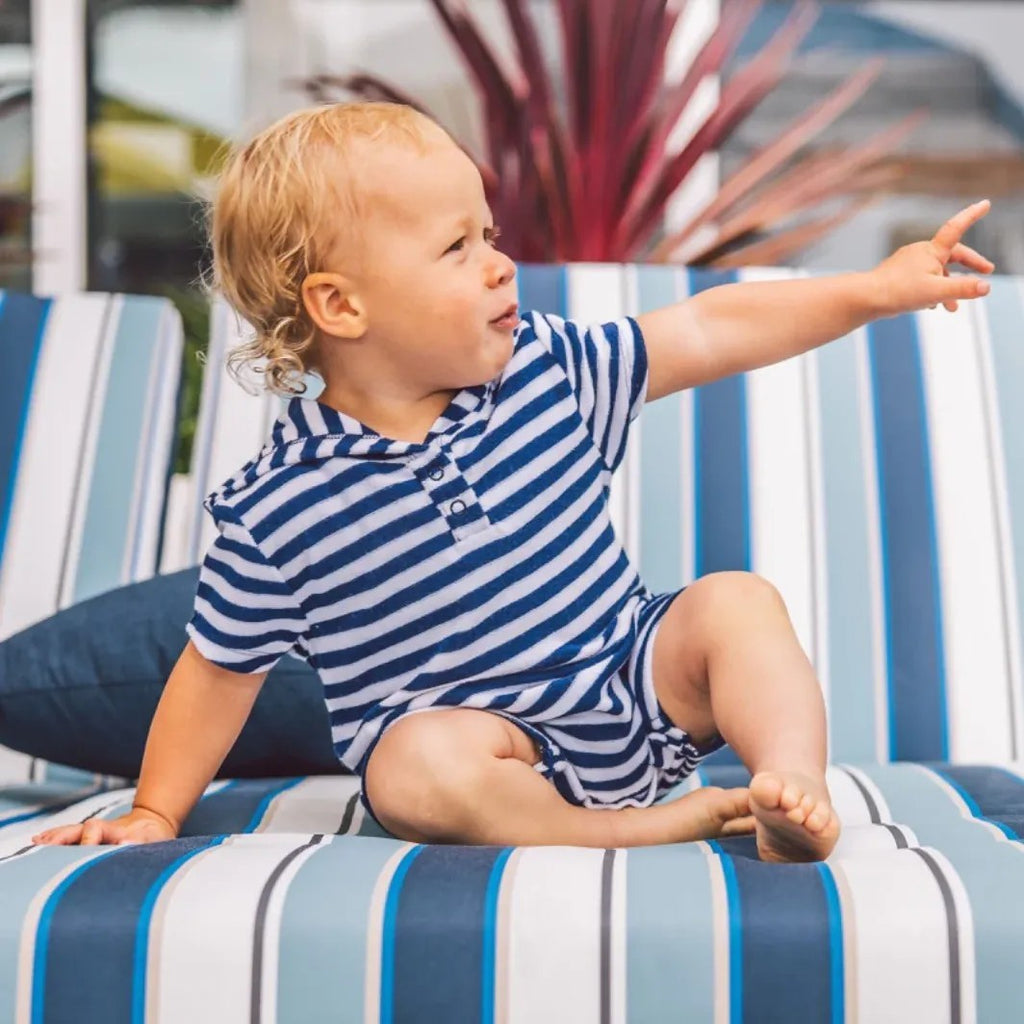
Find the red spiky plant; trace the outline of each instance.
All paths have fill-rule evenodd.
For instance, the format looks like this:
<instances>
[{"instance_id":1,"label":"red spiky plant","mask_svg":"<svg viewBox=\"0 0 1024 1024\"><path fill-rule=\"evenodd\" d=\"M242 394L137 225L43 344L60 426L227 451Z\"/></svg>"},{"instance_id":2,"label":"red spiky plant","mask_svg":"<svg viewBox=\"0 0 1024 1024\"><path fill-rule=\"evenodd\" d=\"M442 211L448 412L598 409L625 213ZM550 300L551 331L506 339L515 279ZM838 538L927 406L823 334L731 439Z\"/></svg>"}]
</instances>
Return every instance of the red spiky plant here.
<instances>
[{"instance_id":1,"label":"red spiky plant","mask_svg":"<svg viewBox=\"0 0 1024 1024\"><path fill-rule=\"evenodd\" d=\"M810 107L778 137L722 183L716 197L683 228L665 235L665 207L704 154L716 150L780 81L820 11L814 0L797 0L788 17L762 50L722 84L716 106L680 148L670 148L670 136L705 77L721 73L763 0L723 0L719 24L679 79L665 80L667 47L688 0L556 0L562 55L557 81L543 59L537 27L524 0L502 0L516 55L511 67L501 61L463 0L430 0L476 84L486 136L485 153L471 153L481 171L496 221L502 225L502 248L517 261L677 261L721 267L784 262L858 211L901 172L878 164L920 120L919 112L856 146L811 152L807 144L860 98L881 70L881 61L872 61ZM404 102L430 113L416 100L374 75L358 73L345 76L321 75L302 83L315 100L339 99L339 91L361 98ZM823 212L824 205L841 200L839 211Z\"/></svg>"}]
</instances>

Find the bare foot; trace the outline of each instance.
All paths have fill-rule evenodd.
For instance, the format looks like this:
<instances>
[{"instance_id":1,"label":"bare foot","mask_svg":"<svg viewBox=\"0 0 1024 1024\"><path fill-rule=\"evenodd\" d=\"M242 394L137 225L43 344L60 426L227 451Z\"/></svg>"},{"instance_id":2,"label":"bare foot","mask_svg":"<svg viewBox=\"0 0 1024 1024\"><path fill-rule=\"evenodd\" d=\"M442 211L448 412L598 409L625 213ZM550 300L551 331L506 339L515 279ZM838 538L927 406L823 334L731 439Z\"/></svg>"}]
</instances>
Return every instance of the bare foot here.
<instances>
[{"instance_id":1,"label":"bare foot","mask_svg":"<svg viewBox=\"0 0 1024 1024\"><path fill-rule=\"evenodd\" d=\"M763 771L753 776L750 785L750 808L756 819L757 848L762 860L776 862L802 862L824 860L834 847L840 832L839 821L832 807L824 777L792 771Z\"/></svg>"},{"instance_id":2,"label":"bare foot","mask_svg":"<svg viewBox=\"0 0 1024 1024\"><path fill-rule=\"evenodd\" d=\"M751 812L748 788L725 789L718 787L703 787L665 804L665 808L672 808L678 815L678 835L673 835L673 841L680 842L711 839L754 833L755 820Z\"/></svg>"}]
</instances>

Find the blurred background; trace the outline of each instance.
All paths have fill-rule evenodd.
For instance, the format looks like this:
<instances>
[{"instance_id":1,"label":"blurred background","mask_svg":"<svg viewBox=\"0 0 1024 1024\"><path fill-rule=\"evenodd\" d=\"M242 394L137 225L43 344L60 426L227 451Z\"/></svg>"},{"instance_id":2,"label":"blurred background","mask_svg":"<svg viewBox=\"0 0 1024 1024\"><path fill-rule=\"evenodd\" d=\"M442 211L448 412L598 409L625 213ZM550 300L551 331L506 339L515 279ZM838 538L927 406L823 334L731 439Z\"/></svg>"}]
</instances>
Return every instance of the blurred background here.
<instances>
[{"instance_id":1,"label":"blurred background","mask_svg":"<svg viewBox=\"0 0 1024 1024\"><path fill-rule=\"evenodd\" d=\"M411 101L437 117L479 162L510 255L519 260L637 260L727 266L780 263L828 270L865 269L905 242L927 236L959 206L988 195L996 209L969 239L1008 273L1024 273L1024 4L978 0L822 0L354 0L0 0L0 286L49 293L78 288L171 295L185 316L192 357L205 345L207 300L199 284L205 257L203 208L226 143L245 137L299 105L360 96ZM192 412L198 400L199 363L186 359L186 422L176 462L187 466Z\"/></svg>"}]
</instances>

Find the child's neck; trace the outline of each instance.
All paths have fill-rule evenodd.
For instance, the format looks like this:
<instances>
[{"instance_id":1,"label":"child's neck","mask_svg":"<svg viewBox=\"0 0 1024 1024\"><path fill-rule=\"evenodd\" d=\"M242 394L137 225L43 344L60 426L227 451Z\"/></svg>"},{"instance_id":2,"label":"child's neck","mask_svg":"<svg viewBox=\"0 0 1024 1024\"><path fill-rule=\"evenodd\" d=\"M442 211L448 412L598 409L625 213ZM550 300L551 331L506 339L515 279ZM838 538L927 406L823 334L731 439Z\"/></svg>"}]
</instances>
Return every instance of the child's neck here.
<instances>
[{"instance_id":1,"label":"child's neck","mask_svg":"<svg viewBox=\"0 0 1024 1024\"><path fill-rule=\"evenodd\" d=\"M360 396L343 392L337 388L326 387L318 398L319 402L356 419L382 436L390 439L415 443L423 443L434 424L458 393L458 388L432 393L417 401L383 399L379 396L365 395Z\"/></svg>"}]
</instances>

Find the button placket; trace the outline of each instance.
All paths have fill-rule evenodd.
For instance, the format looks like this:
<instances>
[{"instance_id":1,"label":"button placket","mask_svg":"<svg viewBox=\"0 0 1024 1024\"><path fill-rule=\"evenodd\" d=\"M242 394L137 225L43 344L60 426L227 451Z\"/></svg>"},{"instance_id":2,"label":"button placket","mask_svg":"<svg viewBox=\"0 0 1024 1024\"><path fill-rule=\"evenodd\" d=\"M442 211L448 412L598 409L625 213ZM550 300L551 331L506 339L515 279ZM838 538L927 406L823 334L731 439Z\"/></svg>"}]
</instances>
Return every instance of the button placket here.
<instances>
[{"instance_id":1,"label":"button placket","mask_svg":"<svg viewBox=\"0 0 1024 1024\"><path fill-rule=\"evenodd\" d=\"M491 524L481 507L479 517L471 514L475 507L480 508L474 493L448 452L437 448L424 452L411 469L457 539L462 539Z\"/></svg>"}]
</instances>

